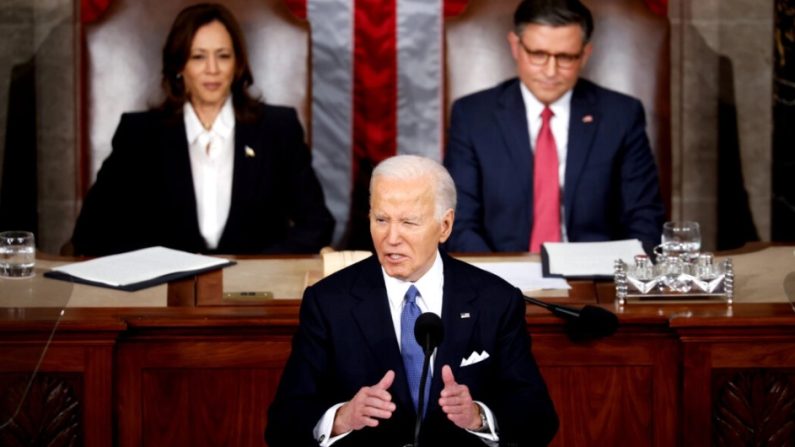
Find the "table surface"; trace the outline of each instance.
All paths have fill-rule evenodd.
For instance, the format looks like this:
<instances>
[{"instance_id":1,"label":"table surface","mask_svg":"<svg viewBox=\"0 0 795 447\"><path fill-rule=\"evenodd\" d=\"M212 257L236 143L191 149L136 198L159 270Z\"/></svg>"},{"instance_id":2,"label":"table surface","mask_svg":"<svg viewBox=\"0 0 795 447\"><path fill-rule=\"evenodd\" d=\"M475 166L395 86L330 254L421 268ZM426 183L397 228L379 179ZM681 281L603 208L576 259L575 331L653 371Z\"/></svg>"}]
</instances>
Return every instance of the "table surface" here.
<instances>
[{"instance_id":1,"label":"table surface","mask_svg":"<svg viewBox=\"0 0 795 447\"><path fill-rule=\"evenodd\" d=\"M55 307L59 308L102 307L147 307L154 308L167 306L167 285L161 285L134 292L128 292L44 278L43 273L52 268L72 261L65 258L37 259L34 278L24 279L0 279L0 307ZM314 256L280 257L236 257L237 264L223 270L224 292L268 291L272 293L275 301L300 299L305 287L323 277L323 259L318 255ZM785 282L791 282L790 288L795 290L795 246L770 246L749 252L731 254L735 272L735 303L789 303L785 286ZM466 262L540 262L538 255L524 254L456 256ZM524 291L528 294L565 302L572 292L564 290L547 291ZM613 286L609 280L599 285L605 289ZM718 255L718 260L727 257Z\"/></svg>"}]
</instances>

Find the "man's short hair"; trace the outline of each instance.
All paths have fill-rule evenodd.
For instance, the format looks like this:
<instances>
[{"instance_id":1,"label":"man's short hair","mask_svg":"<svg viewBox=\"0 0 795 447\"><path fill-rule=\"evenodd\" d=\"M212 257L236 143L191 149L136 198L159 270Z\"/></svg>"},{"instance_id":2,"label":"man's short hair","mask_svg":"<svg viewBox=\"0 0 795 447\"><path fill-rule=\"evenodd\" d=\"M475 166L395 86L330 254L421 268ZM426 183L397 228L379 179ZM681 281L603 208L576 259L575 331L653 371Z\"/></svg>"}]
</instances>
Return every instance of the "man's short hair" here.
<instances>
[{"instance_id":1,"label":"man's short hair","mask_svg":"<svg viewBox=\"0 0 795 447\"><path fill-rule=\"evenodd\" d=\"M372 173L370 184L371 201L374 182L379 177L403 180L411 180L427 176L431 178L434 190L435 206L435 218L440 221L448 209L455 210L457 199L454 181L444 166L429 158L416 155L397 155L384 160L376 166Z\"/></svg>"},{"instance_id":2,"label":"man's short hair","mask_svg":"<svg viewBox=\"0 0 795 447\"><path fill-rule=\"evenodd\" d=\"M583 33L583 43L589 43L594 27L592 14L588 8L578 0L523 0L516 9L514 15L514 29L517 35L521 36L523 29L528 24L546 25L555 27L575 24L581 26Z\"/></svg>"}]
</instances>

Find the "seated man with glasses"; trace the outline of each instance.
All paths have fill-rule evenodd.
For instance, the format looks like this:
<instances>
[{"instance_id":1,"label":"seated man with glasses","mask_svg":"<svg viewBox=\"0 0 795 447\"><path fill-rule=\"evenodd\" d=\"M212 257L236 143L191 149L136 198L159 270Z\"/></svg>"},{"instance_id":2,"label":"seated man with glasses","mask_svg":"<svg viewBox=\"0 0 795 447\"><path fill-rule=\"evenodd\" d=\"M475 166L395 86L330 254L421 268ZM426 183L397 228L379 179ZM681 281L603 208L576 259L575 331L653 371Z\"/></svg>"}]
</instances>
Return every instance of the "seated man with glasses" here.
<instances>
[{"instance_id":1,"label":"seated man with glasses","mask_svg":"<svg viewBox=\"0 0 795 447\"><path fill-rule=\"evenodd\" d=\"M592 52L593 19L589 10L578 0L524 0L514 13L514 30L507 35L519 77L460 99L453 104L445 164L455 181L459 198L456 223L447 246L451 252L539 252L541 243L557 241L600 241L636 238L648 246L658 245L665 213L660 194L657 171L646 132L643 106L637 99L606 89L579 77Z\"/></svg>"}]
</instances>

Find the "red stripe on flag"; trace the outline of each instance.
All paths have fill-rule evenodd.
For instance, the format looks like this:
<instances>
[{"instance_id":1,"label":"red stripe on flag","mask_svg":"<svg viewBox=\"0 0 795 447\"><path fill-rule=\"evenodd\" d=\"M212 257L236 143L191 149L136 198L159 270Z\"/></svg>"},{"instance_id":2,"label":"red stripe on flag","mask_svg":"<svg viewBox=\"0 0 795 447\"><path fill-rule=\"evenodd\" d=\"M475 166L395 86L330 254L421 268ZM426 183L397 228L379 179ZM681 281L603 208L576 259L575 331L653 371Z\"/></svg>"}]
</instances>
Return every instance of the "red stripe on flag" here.
<instances>
[{"instance_id":1,"label":"red stripe on flag","mask_svg":"<svg viewBox=\"0 0 795 447\"><path fill-rule=\"evenodd\" d=\"M358 177L359 161L369 160L373 165L396 153L397 120L396 115L397 93L396 14L396 0L356 0L354 16L354 41L353 132L354 178Z\"/></svg>"},{"instance_id":2,"label":"red stripe on flag","mask_svg":"<svg viewBox=\"0 0 795 447\"><path fill-rule=\"evenodd\" d=\"M666 17L668 16L668 0L645 0L647 7L654 13L661 16Z\"/></svg>"},{"instance_id":3,"label":"red stripe on flag","mask_svg":"<svg viewBox=\"0 0 795 447\"><path fill-rule=\"evenodd\" d=\"M444 0L444 17L453 17L458 15L462 13L466 8L468 4L468 0Z\"/></svg>"},{"instance_id":4,"label":"red stripe on flag","mask_svg":"<svg viewBox=\"0 0 795 447\"><path fill-rule=\"evenodd\" d=\"M367 159L374 165L396 153L396 105L397 101L396 32L396 0L356 0L354 16L354 66L353 107L354 111L353 132L353 146L354 163ZM354 166L354 178L358 167Z\"/></svg>"},{"instance_id":5,"label":"red stripe on flag","mask_svg":"<svg viewBox=\"0 0 795 447\"><path fill-rule=\"evenodd\" d=\"M283 2L294 16L300 19L305 20L307 19L307 0L283 0Z\"/></svg>"},{"instance_id":6,"label":"red stripe on flag","mask_svg":"<svg viewBox=\"0 0 795 447\"><path fill-rule=\"evenodd\" d=\"M369 233L367 216L369 181L372 168L382 160L396 154L397 148L397 71L396 0L355 0L354 7L353 97L352 164L351 168L353 184L350 215L350 240L348 246L356 249L370 246L369 238L363 237Z\"/></svg>"},{"instance_id":7,"label":"red stripe on flag","mask_svg":"<svg viewBox=\"0 0 795 447\"><path fill-rule=\"evenodd\" d=\"M82 23L85 24L91 23L99 19L109 7L111 0L81 0L80 5L80 18Z\"/></svg>"}]
</instances>

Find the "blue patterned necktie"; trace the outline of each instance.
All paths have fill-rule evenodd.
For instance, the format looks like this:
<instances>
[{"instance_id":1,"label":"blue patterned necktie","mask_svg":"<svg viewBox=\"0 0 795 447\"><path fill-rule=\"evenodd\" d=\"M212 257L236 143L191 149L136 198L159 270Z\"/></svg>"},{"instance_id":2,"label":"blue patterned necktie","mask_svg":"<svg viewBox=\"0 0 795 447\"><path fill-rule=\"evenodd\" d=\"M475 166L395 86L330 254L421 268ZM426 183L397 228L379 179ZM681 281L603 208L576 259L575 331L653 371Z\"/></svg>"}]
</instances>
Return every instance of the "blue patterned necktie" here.
<instances>
[{"instance_id":1,"label":"blue patterned necktie","mask_svg":"<svg viewBox=\"0 0 795 447\"><path fill-rule=\"evenodd\" d=\"M418 400L422 369L424 358L423 350L417 342L414 333L414 328L416 320L421 313L416 301L416 299L419 293L415 286L411 285L405 295L405 301L401 315L401 353L408 380L412 400L416 411L418 404ZM430 384L430 373L426 380L423 416L427 408Z\"/></svg>"}]
</instances>

